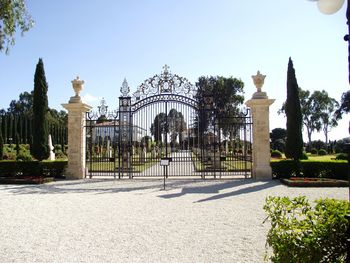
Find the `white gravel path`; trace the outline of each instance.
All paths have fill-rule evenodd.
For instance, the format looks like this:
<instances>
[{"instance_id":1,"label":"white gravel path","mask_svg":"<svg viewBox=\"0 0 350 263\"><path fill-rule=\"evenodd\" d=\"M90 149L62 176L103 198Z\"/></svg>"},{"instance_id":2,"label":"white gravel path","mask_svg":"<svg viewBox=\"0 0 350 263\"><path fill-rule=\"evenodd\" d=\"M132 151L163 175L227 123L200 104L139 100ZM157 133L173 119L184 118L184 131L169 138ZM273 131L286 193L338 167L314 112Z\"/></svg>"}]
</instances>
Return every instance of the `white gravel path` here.
<instances>
[{"instance_id":1,"label":"white gravel path","mask_svg":"<svg viewBox=\"0 0 350 263\"><path fill-rule=\"evenodd\" d=\"M263 262L266 233L269 227L269 223L262 224L265 217L263 206L265 198L270 195L286 195L290 196L305 195L312 199L327 197L342 199L348 199L348 188L289 188L275 181L257 182L249 179L235 180L167 180L167 190L162 191L162 180L149 179L119 180L109 180L88 179L75 181L63 181L38 186L18 185L0 185L0 263L18 262L141 262Z\"/></svg>"}]
</instances>

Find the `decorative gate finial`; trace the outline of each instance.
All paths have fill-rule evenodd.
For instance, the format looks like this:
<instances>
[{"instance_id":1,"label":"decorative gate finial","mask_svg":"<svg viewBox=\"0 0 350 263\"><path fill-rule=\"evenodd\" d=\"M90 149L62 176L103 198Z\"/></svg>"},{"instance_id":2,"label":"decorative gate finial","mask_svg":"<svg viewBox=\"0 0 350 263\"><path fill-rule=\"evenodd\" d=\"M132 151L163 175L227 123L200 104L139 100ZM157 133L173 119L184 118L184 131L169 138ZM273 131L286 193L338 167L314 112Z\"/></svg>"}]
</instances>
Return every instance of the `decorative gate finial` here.
<instances>
[{"instance_id":1,"label":"decorative gate finial","mask_svg":"<svg viewBox=\"0 0 350 263\"><path fill-rule=\"evenodd\" d=\"M170 67L166 64L163 66L164 71L163 72L164 75L168 75L169 71L168 71Z\"/></svg>"},{"instance_id":2,"label":"decorative gate finial","mask_svg":"<svg viewBox=\"0 0 350 263\"><path fill-rule=\"evenodd\" d=\"M257 74L252 76L255 87L256 85L257 91L257 92L261 92L261 89L264 84L264 80L266 76L267 75L263 75L259 72L261 71L257 71Z\"/></svg>"},{"instance_id":3,"label":"decorative gate finial","mask_svg":"<svg viewBox=\"0 0 350 263\"><path fill-rule=\"evenodd\" d=\"M124 80L122 84L122 86L120 90L122 94L123 97L127 97L130 91L130 89L127 81L125 77Z\"/></svg>"},{"instance_id":4,"label":"decorative gate finial","mask_svg":"<svg viewBox=\"0 0 350 263\"><path fill-rule=\"evenodd\" d=\"M106 102L104 98L102 98L101 103L101 104L102 105L98 106L99 112L101 116L104 115L108 114L107 113L107 111L108 105L107 107Z\"/></svg>"}]
</instances>

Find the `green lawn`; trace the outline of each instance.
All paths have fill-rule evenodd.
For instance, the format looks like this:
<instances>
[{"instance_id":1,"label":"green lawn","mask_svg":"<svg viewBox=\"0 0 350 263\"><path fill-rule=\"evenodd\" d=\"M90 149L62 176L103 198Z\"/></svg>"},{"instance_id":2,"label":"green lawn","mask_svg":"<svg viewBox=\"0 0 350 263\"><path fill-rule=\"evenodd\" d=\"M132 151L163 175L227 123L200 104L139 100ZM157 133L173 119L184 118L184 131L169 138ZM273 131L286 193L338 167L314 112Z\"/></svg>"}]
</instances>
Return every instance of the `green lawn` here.
<instances>
[{"instance_id":1,"label":"green lawn","mask_svg":"<svg viewBox=\"0 0 350 263\"><path fill-rule=\"evenodd\" d=\"M104 172L112 172L119 169L119 161L121 166L122 166L122 159L118 160L116 158L115 162L103 161L102 160L94 162L87 162L86 165L88 169L89 170L99 172L97 171ZM140 163L139 158L138 156L133 156L132 159L132 171L137 172L141 172L147 169L155 164L159 162L159 160L157 159L146 158L146 160L144 163Z\"/></svg>"},{"instance_id":2,"label":"green lawn","mask_svg":"<svg viewBox=\"0 0 350 263\"><path fill-rule=\"evenodd\" d=\"M335 160L335 159L337 155L336 154L332 154L330 155L326 155L322 156L316 155L308 155L308 160L313 161L330 161ZM276 161L280 160L285 159L285 155L283 153L283 158L281 159L271 158L272 161Z\"/></svg>"},{"instance_id":3,"label":"green lawn","mask_svg":"<svg viewBox=\"0 0 350 263\"><path fill-rule=\"evenodd\" d=\"M226 160L225 161L221 161L221 169L224 171L230 172L231 171L238 171L250 170L252 165L252 163L238 160L234 160L233 158L226 158ZM208 169L210 169L210 165L206 165L206 164L201 162L193 152L192 155L192 160L196 171L204 171Z\"/></svg>"}]
</instances>

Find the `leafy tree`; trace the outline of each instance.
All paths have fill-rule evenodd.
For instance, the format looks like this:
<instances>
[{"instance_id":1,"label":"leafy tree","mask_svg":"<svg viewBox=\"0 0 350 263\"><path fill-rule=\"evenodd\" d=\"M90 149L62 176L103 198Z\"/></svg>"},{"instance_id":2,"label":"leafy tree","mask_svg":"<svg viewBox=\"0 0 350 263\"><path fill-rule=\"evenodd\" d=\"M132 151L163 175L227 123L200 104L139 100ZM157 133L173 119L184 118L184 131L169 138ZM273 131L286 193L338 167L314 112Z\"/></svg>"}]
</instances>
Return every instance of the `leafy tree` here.
<instances>
[{"instance_id":1,"label":"leafy tree","mask_svg":"<svg viewBox=\"0 0 350 263\"><path fill-rule=\"evenodd\" d=\"M154 121L151 126L150 130L152 135L153 135L156 142L162 142L162 134L164 134L168 132L167 121L166 119L167 117L166 113L160 113L155 117Z\"/></svg>"},{"instance_id":2,"label":"leafy tree","mask_svg":"<svg viewBox=\"0 0 350 263\"><path fill-rule=\"evenodd\" d=\"M0 51L4 51L4 49L7 54L9 51L9 46L14 45L15 43L15 36L18 28L22 34L27 31L33 26L34 22L31 17L28 13L25 4L25 0L0 0Z\"/></svg>"},{"instance_id":3,"label":"leafy tree","mask_svg":"<svg viewBox=\"0 0 350 263\"><path fill-rule=\"evenodd\" d=\"M316 91L311 95L311 99L314 103L313 107L314 113L319 119L322 126L322 129L325 136L325 141L327 145L328 143L328 133L330 132L331 128L336 127L338 124L337 119L338 121L338 117L336 113L336 110L339 106L338 102L334 99L328 96L328 94L326 91L322 90L323 91Z\"/></svg>"},{"instance_id":4,"label":"leafy tree","mask_svg":"<svg viewBox=\"0 0 350 263\"><path fill-rule=\"evenodd\" d=\"M182 113L177 111L176 109L172 109L169 111L168 118L168 124L170 135L172 145L173 144L176 142L177 136L181 136L182 132L185 130L186 126L186 122L184 121L184 117ZM180 138L180 143L182 139L183 138Z\"/></svg>"},{"instance_id":5,"label":"leafy tree","mask_svg":"<svg viewBox=\"0 0 350 263\"><path fill-rule=\"evenodd\" d=\"M243 104L244 100L243 91L244 84L241 80L231 77L227 78L220 76L212 77L207 77L201 76L196 84L197 90L195 97L201 107L205 106L205 96L211 96L213 100L214 111L200 111L195 121L195 126L202 132L207 131L210 125L214 125L214 121L217 120L220 128L222 129L224 136L230 135L230 137L234 137L233 120L234 122L233 116L238 116L241 112L239 107Z\"/></svg>"},{"instance_id":6,"label":"leafy tree","mask_svg":"<svg viewBox=\"0 0 350 263\"><path fill-rule=\"evenodd\" d=\"M44 66L42 59L40 58L36 68L34 79L33 110L33 125L35 128L33 132L33 144L31 148L31 153L33 157L39 160L47 159L49 155L48 140L48 126L47 121L48 101L47 94L48 86L45 75Z\"/></svg>"},{"instance_id":7,"label":"leafy tree","mask_svg":"<svg viewBox=\"0 0 350 263\"><path fill-rule=\"evenodd\" d=\"M272 148L281 152L284 152L285 150L285 144L287 131L283 128L276 128L271 131L270 136L271 142L271 146Z\"/></svg>"},{"instance_id":8,"label":"leafy tree","mask_svg":"<svg viewBox=\"0 0 350 263\"><path fill-rule=\"evenodd\" d=\"M13 100L11 101L8 109L7 112L13 114L18 114L32 115L33 95L33 90L31 93L27 92L20 93L19 98L19 100Z\"/></svg>"},{"instance_id":9,"label":"leafy tree","mask_svg":"<svg viewBox=\"0 0 350 263\"><path fill-rule=\"evenodd\" d=\"M302 116L300 104L299 93L297 81L295 74L295 72L291 58L289 58L288 68L287 73L287 98L285 106L285 110L287 118L287 130L286 147L285 154L287 158L291 158L295 160L301 160L303 151L302 126Z\"/></svg>"},{"instance_id":10,"label":"leafy tree","mask_svg":"<svg viewBox=\"0 0 350 263\"><path fill-rule=\"evenodd\" d=\"M270 136L271 140L274 141L280 139L281 139L285 140L287 133L286 129L282 128L276 128L271 131Z\"/></svg>"},{"instance_id":11,"label":"leafy tree","mask_svg":"<svg viewBox=\"0 0 350 263\"><path fill-rule=\"evenodd\" d=\"M341 117L342 113L350 113L350 90L342 94L341 103L339 108L337 109L336 114L338 119L342 118ZM350 133L350 120L349 122L349 135Z\"/></svg>"}]
</instances>

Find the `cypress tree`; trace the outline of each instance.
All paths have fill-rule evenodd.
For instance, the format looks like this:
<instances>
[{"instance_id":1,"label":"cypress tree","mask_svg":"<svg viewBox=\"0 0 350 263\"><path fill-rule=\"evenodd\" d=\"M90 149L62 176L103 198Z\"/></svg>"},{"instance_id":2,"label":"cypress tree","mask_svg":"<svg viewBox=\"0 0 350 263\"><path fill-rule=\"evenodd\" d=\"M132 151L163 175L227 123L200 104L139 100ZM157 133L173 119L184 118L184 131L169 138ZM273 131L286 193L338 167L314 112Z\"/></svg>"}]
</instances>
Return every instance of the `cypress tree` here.
<instances>
[{"instance_id":1,"label":"cypress tree","mask_svg":"<svg viewBox=\"0 0 350 263\"><path fill-rule=\"evenodd\" d=\"M16 153L16 157L20 156L19 155L20 149L19 143L20 145L20 137L18 131L16 134L16 148L15 146Z\"/></svg>"},{"instance_id":2,"label":"cypress tree","mask_svg":"<svg viewBox=\"0 0 350 263\"><path fill-rule=\"evenodd\" d=\"M27 140L28 142L27 137L28 135L27 130L27 117L25 114L23 117L23 143L26 144L27 144Z\"/></svg>"},{"instance_id":3,"label":"cypress tree","mask_svg":"<svg viewBox=\"0 0 350 263\"><path fill-rule=\"evenodd\" d=\"M44 66L42 59L40 58L36 68L34 79L33 107L33 127L36 127L33 130L33 144L31 148L31 152L32 156L40 161L49 157L48 138L48 126L47 122L48 102L47 94L48 86L45 75Z\"/></svg>"},{"instance_id":4,"label":"cypress tree","mask_svg":"<svg viewBox=\"0 0 350 263\"><path fill-rule=\"evenodd\" d=\"M7 135L8 135L7 131L8 127L7 129L7 124L8 120L7 115L4 115L3 118L3 138L5 145L7 142Z\"/></svg>"},{"instance_id":5,"label":"cypress tree","mask_svg":"<svg viewBox=\"0 0 350 263\"><path fill-rule=\"evenodd\" d=\"M11 145L14 138L13 135L13 116L11 113L8 118L8 140L10 144Z\"/></svg>"},{"instance_id":6,"label":"cypress tree","mask_svg":"<svg viewBox=\"0 0 350 263\"><path fill-rule=\"evenodd\" d=\"M302 157L303 149L302 126L302 118L297 80L295 74L295 72L291 58L289 58L288 68L287 75L287 97L285 109L287 120L286 128L287 128L286 148L285 153L286 157L296 160L300 160Z\"/></svg>"},{"instance_id":7,"label":"cypress tree","mask_svg":"<svg viewBox=\"0 0 350 263\"><path fill-rule=\"evenodd\" d=\"M2 131L0 128L0 160L3 160L3 156L4 148L3 150L4 146L4 143L2 135Z\"/></svg>"}]
</instances>

